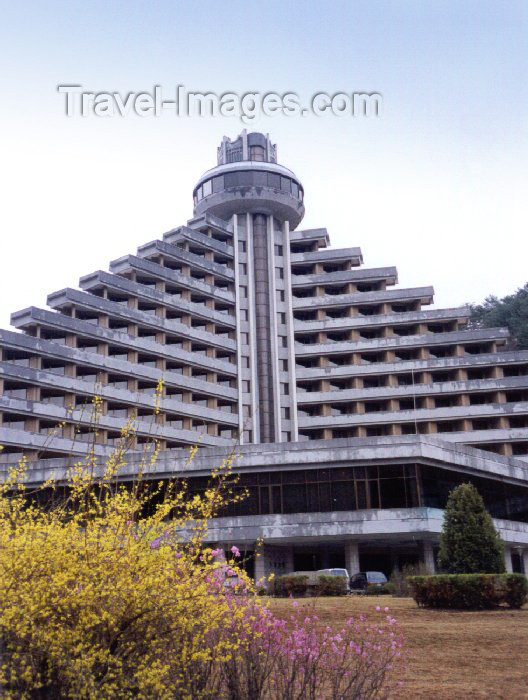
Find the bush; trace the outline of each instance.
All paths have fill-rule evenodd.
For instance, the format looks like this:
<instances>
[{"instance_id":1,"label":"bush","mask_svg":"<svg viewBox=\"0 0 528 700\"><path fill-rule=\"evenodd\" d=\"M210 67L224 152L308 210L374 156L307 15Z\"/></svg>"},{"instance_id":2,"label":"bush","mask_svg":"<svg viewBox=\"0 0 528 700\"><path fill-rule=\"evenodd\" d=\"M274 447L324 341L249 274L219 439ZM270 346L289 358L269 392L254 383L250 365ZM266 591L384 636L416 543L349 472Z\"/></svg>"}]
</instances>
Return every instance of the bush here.
<instances>
[{"instance_id":1,"label":"bush","mask_svg":"<svg viewBox=\"0 0 528 700\"><path fill-rule=\"evenodd\" d=\"M236 563L240 553L234 545L226 562L223 550L212 550L203 542L208 522L229 499L230 460L213 472L209 486L203 495L190 495L182 481L118 483L119 468L125 464L124 453L119 448L104 467L90 457L73 467L65 500L52 480L32 492L25 492L26 463L10 470L0 487L0 697L7 699L95 700L101 698L169 698L176 700L227 698L234 700L317 700L322 697L373 698L386 697L399 666L402 643L393 618L348 620L344 629L335 631L300 610L287 621L276 619L256 596L253 583ZM307 577L285 577L285 591L305 590Z\"/></svg>"},{"instance_id":2,"label":"bush","mask_svg":"<svg viewBox=\"0 0 528 700\"><path fill-rule=\"evenodd\" d=\"M368 584L366 591L366 595L376 596L383 595L390 595L393 589L390 583L386 583L388 584L380 585Z\"/></svg>"},{"instance_id":3,"label":"bush","mask_svg":"<svg viewBox=\"0 0 528 700\"><path fill-rule=\"evenodd\" d=\"M464 483L453 489L448 498L445 510L438 561L440 570L448 574L501 573L505 572L503 546L490 515L487 511L482 498L475 487L469 483Z\"/></svg>"},{"instance_id":4,"label":"bush","mask_svg":"<svg viewBox=\"0 0 528 700\"><path fill-rule=\"evenodd\" d=\"M441 575L409 577L409 582L415 600L419 606L433 608L470 609L492 609L505 602L511 607L519 608L526 602L528 591L528 585L525 577L519 574L439 574Z\"/></svg>"},{"instance_id":5,"label":"bush","mask_svg":"<svg viewBox=\"0 0 528 700\"><path fill-rule=\"evenodd\" d=\"M321 575L317 577L317 582L313 588L313 594L323 596L335 596L346 595L348 591L348 581L346 577L342 576L331 576Z\"/></svg>"},{"instance_id":6,"label":"bush","mask_svg":"<svg viewBox=\"0 0 528 700\"><path fill-rule=\"evenodd\" d=\"M402 670L402 639L397 629L396 620L377 606L378 619L365 617L349 618L341 629L333 629L325 624L309 609L313 606L293 602L293 612L285 619L280 619L264 608L258 608L253 613L247 607L249 625L241 640L242 646L239 652L228 659L222 668L222 675L225 680L226 695L218 696L236 700L320 700L324 698L359 700L372 700L386 698L397 686L397 679Z\"/></svg>"},{"instance_id":7,"label":"bush","mask_svg":"<svg viewBox=\"0 0 528 700\"><path fill-rule=\"evenodd\" d=\"M274 595L281 597L302 597L306 595L308 586L308 576L302 575L284 575L273 578L272 588Z\"/></svg>"},{"instance_id":8,"label":"bush","mask_svg":"<svg viewBox=\"0 0 528 700\"><path fill-rule=\"evenodd\" d=\"M510 608L520 609L528 599L528 580L526 576L522 574L510 574L506 576L506 586L505 599Z\"/></svg>"},{"instance_id":9,"label":"bush","mask_svg":"<svg viewBox=\"0 0 528 700\"><path fill-rule=\"evenodd\" d=\"M252 583L232 558L220 561L220 551L209 548L203 541L204 525L225 500L221 490L223 477L217 472L216 483L201 497L192 498L177 481L154 483L116 484L117 469L123 462L123 453L119 452L109 461L101 478L95 478L93 464L79 464L72 470L67 499L49 497L58 491L50 481L38 492L25 493L25 462L12 470L0 486L0 695L4 698L137 698L158 697L184 698L221 697L220 667L227 653L238 653L244 620L244 604L232 604L238 599L250 602ZM237 586L225 586L226 578L239 581Z\"/></svg>"},{"instance_id":10,"label":"bush","mask_svg":"<svg viewBox=\"0 0 528 700\"><path fill-rule=\"evenodd\" d=\"M425 576L430 573L424 562L419 562L416 564L406 564L401 569L395 568L392 573L390 578L389 585L390 591L394 597L412 597L412 591L408 581L409 577L420 576Z\"/></svg>"}]
</instances>

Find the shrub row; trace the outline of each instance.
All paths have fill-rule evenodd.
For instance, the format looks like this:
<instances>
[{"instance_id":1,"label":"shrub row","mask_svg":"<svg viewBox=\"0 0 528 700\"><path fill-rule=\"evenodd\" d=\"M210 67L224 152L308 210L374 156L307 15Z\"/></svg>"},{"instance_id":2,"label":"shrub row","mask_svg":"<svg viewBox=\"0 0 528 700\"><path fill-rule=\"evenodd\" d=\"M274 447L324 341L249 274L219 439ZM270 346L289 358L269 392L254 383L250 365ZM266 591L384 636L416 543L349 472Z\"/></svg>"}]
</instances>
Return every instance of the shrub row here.
<instances>
[{"instance_id":1,"label":"shrub row","mask_svg":"<svg viewBox=\"0 0 528 700\"><path fill-rule=\"evenodd\" d=\"M308 595L313 596L331 596L346 595L347 591L347 579L343 577L326 576L322 575L318 576L315 583L309 583L309 576L299 575L286 575L275 577L272 582L271 591L273 595L281 597L303 597Z\"/></svg>"},{"instance_id":2,"label":"shrub row","mask_svg":"<svg viewBox=\"0 0 528 700\"><path fill-rule=\"evenodd\" d=\"M366 595L378 596L383 595L389 595L393 594L393 585L389 582L383 585L378 585L368 584L366 591Z\"/></svg>"},{"instance_id":3,"label":"shrub row","mask_svg":"<svg viewBox=\"0 0 528 700\"><path fill-rule=\"evenodd\" d=\"M433 608L472 609L491 609L503 603L507 603L512 608L521 608L528 598L528 580L523 574L442 574L429 576L415 576L408 579L414 599L419 606Z\"/></svg>"}]
</instances>

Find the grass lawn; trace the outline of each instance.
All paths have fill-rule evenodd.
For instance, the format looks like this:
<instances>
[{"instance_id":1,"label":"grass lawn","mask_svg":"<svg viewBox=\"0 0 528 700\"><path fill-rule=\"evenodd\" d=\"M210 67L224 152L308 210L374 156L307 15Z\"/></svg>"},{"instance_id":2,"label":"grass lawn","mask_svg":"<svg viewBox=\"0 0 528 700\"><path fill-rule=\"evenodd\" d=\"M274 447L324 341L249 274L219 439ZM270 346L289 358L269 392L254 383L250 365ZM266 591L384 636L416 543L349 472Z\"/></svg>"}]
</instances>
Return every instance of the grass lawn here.
<instances>
[{"instance_id":1,"label":"grass lawn","mask_svg":"<svg viewBox=\"0 0 528 700\"><path fill-rule=\"evenodd\" d=\"M466 700L476 698L513 699L528 698L528 606L518 612L506 608L495 611L472 612L440 611L419 609L412 599L399 599L388 596L373 597L350 596L343 598L320 598L315 601L316 613L325 624L341 625L348 617L375 611L376 605L387 605L403 631L409 655L405 686L392 697L405 699L424 698L431 700ZM291 606L291 599L271 599L270 606L276 614L287 614ZM314 599L301 600L300 605L314 605Z\"/></svg>"}]
</instances>

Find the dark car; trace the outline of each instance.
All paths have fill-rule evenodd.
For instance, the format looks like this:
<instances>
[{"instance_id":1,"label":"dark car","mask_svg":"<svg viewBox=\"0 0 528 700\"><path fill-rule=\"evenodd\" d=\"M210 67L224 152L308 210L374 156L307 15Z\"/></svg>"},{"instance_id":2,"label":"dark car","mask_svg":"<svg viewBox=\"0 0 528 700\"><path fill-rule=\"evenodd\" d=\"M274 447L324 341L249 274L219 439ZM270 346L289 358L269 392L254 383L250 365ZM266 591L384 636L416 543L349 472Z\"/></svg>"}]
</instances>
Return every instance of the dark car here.
<instances>
[{"instance_id":1,"label":"dark car","mask_svg":"<svg viewBox=\"0 0 528 700\"><path fill-rule=\"evenodd\" d=\"M382 587L387 583L387 578L384 573L376 571L370 571L366 572L360 572L354 575L350 579L350 589L352 593L361 594L365 594L369 586Z\"/></svg>"}]
</instances>

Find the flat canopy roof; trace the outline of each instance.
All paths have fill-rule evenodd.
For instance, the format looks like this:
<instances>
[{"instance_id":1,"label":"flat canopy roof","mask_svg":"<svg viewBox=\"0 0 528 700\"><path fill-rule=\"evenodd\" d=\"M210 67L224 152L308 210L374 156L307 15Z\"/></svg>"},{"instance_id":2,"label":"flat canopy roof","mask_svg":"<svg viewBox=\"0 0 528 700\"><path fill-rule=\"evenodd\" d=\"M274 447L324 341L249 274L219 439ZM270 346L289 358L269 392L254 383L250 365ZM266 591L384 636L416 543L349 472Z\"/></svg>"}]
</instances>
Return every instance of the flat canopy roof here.
<instances>
[{"instance_id":1,"label":"flat canopy roof","mask_svg":"<svg viewBox=\"0 0 528 700\"><path fill-rule=\"evenodd\" d=\"M189 451L185 449L161 451L155 464L145 472L145 478L156 479L178 476L206 476L226 460L232 458L234 471L242 473L282 470L329 468L360 465L417 462L517 484L528 485L528 463L522 460L464 446L452 444L436 437L417 435L319 440L290 443L268 443L226 447L199 448L193 460L189 460ZM61 482L74 460L65 458L37 460L28 464L28 483L39 484L52 477ZM119 473L119 478L123 481L133 479L141 465L149 462L148 454L131 452ZM16 463L16 455L4 455L0 475L4 476L10 464ZM101 468L106 458L100 456Z\"/></svg>"}]
</instances>

